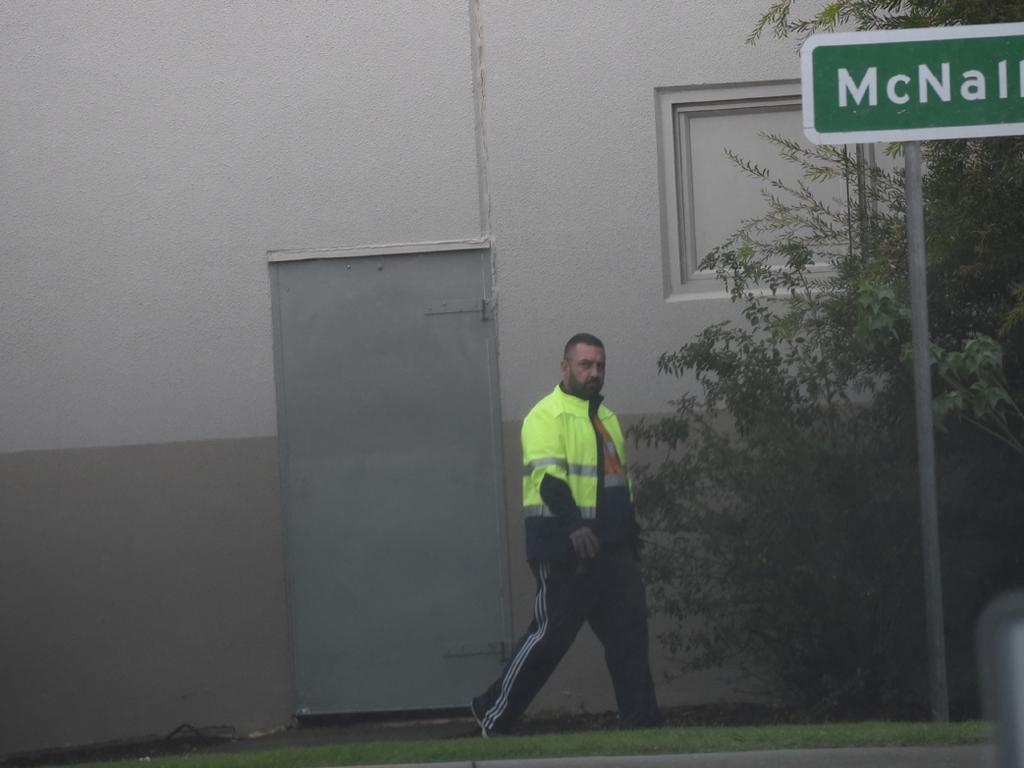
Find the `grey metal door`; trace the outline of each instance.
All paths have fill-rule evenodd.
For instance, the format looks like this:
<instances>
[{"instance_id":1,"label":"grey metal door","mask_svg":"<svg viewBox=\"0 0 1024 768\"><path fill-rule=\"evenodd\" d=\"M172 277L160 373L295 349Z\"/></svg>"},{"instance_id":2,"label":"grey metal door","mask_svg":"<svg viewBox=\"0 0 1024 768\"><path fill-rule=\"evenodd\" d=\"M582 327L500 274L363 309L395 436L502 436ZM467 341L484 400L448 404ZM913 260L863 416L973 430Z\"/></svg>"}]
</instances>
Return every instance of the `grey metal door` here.
<instances>
[{"instance_id":1,"label":"grey metal door","mask_svg":"<svg viewBox=\"0 0 1024 768\"><path fill-rule=\"evenodd\" d=\"M489 267L486 252L474 251L294 262L273 265L282 476L286 522L292 649L299 714L362 712L461 706L498 673L509 634L493 324L485 301Z\"/></svg>"}]
</instances>

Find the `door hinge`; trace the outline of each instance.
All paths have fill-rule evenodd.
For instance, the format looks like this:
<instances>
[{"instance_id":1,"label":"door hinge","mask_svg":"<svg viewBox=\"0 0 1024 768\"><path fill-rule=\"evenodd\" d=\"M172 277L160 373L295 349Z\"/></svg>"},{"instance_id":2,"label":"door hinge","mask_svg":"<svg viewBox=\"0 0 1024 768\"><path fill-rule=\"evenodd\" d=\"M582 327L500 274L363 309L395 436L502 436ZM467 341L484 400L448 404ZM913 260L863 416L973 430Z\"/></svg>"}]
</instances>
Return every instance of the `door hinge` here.
<instances>
[{"instance_id":1,"label":"door hinge","mask_svg":"<svg viewBox=\"0 0 1024 768\"><path fill-rule=\"evenodd\" d=\"M481 321L489 320L494 308L494 299L481 298L479 299L459 299L441 300L425 307L424 315L431 315L465 313L479 313Z\"/></svg>"},{"instance_id":2,"label":"door hinge","mask_svg":"<svg viewBox=\"0 0 1024 768\"><path fill-rule=\"evenodd\" d=\"M508 644L503 641L491 641L489 642L462 644L451 646L445 649L443 653L443 658L455 658L488 655L499 655L503 661L507 660Z\"/></svg>"}]
</instances>

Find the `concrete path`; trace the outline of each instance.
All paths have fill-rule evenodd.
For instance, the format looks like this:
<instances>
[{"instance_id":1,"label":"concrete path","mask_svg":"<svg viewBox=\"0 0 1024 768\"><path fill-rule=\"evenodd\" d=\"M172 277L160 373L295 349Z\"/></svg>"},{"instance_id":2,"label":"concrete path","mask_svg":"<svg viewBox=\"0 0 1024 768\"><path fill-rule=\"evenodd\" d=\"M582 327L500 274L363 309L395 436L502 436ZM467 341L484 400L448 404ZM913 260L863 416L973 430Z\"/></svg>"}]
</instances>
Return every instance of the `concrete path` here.
<instances>
[{"instance_id":1,"label":"concrete path","mask_svg":"<svg viewBox=\"0 0 1024 768\"><path fill-rule=\"evenodd\" d=\"M516 759L508 760L438 763L423 765L389 766L389 768L702 768L978 768L996 768L996 751L990 744L973 746L784 750L675 755L617 757L588 757L526 760Z\"/></svg>"}]
</instances>

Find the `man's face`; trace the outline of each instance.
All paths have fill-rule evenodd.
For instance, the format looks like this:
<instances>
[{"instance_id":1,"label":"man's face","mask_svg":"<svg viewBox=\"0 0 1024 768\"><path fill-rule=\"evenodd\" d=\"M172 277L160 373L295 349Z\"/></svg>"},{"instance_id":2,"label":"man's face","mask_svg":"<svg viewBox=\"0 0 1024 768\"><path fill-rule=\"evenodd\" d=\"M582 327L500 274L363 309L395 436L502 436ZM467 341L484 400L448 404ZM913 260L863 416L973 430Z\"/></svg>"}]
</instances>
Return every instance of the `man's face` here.
<instances>
[{"instance_id":1,"label":"man's face","mask_svg":"<svg viewBox=\"0 0 1024 768\"><path fill-rule=\"evenodd\" d=\"M605 373L605 351L600 347L593 346L583 343L578 343L570 350L568 356L561 361L561 366L563 386L566 391L581 398L590 399L599 394L603 385Z\"/></svg>"}]
</instances>

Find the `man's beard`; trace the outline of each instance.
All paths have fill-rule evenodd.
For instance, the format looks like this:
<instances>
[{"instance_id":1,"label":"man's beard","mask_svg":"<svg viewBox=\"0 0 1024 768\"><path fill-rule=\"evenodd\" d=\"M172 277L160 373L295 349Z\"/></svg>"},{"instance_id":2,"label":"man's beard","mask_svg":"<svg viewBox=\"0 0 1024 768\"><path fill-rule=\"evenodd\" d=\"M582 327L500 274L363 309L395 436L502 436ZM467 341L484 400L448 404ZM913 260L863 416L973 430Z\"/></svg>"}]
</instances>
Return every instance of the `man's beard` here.
<instances>
[{"instance_id":1,"label":"man's beard","mask_svg":"<svg viewBox=\"0 0 1024 768\"><path fill-rule=\"evenodd\" d=\"M591 379L582 381L569 376L569 387L571 394L586 400L592 399L599 395L603 382L599 379Z\"/></svg>"}]
</instances>

